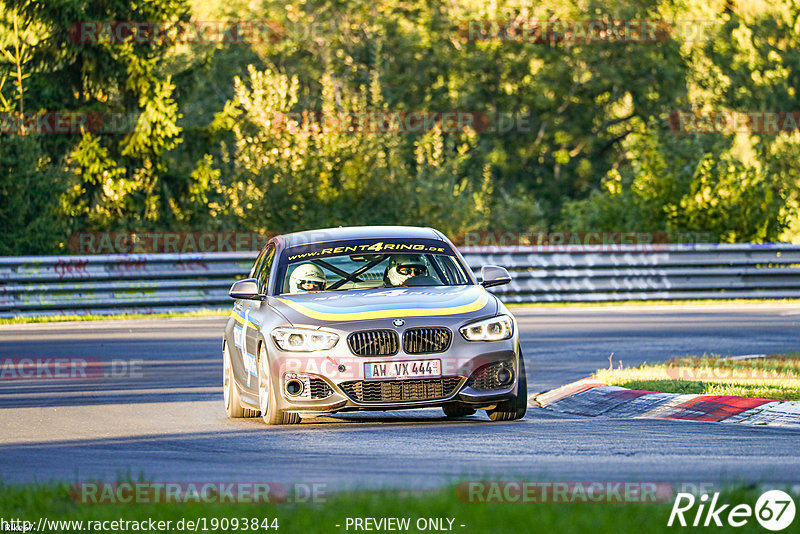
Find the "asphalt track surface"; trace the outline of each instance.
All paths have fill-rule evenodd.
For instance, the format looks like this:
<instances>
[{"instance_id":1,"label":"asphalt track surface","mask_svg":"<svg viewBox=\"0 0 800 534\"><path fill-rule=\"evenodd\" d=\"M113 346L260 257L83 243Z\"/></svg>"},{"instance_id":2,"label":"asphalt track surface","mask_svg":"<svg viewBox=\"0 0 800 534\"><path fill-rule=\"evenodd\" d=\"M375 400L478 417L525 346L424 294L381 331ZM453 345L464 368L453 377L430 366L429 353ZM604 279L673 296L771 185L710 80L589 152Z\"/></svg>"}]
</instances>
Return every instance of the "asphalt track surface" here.
<instances>
[{"instance_id":1,"label":"asphalt track surface","mask_svg":"<svg viewBox=\"0 0 800 534\"><path fill-rule=\"evenodd\" d=\"M445 421L440 410L353 414L309 420L292 427L268 427L259 420L227 420L222 406L220 340L224 318L175 319L17 325L0 326L0 357L97 359L117 375L88 380L0 380L0 481L13 482L60 480L114 480L128 476L166 482L184 481L318 483L330 490L358 487L432 488L463 479L502 480L663 481L675 484L744 482L800 484L800 430L671 420L584 418L531 407L523 421L491 424L483 412L457 421ZM800 306L780 305L695 306L563 307L512 310L519 322L531 393L547 390L584 377L607 364L613 351L615 365L662 361L678 355L712 353L727 355L800 351Z\"/></svg>"}]
</instances>

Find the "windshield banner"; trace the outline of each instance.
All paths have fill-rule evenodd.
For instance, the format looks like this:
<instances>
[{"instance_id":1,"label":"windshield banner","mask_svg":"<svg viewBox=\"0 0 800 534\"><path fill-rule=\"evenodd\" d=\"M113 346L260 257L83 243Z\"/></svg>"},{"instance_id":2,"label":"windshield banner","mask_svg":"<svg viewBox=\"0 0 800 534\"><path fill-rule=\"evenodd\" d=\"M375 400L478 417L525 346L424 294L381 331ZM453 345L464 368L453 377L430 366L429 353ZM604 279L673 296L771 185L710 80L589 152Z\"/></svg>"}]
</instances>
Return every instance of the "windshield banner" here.
<instances>
[{"instance_id":1,"label":"windshield banner","mask_svg":"<svg viewBox=\"0 0 800 534\"><path fill-rule=\"evenodd\" d=\"M318 259L346 254L392 254L396 253L415 254L438 254L453 255L452 251L448 245L442 241L433 239L372 239L316 243L296 246L288 248L284 253L289 263Z\"/></svg>"}]
</instances>

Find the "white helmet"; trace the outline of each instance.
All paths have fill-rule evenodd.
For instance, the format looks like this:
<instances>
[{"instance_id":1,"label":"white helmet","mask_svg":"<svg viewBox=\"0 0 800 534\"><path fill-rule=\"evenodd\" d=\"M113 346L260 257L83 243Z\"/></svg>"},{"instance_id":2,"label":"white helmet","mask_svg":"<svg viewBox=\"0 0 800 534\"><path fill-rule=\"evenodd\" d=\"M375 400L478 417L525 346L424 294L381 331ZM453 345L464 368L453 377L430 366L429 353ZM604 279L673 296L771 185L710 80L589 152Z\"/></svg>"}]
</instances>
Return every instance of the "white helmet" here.
<instances>
[{"instance_id":1,"label":"white helmet","mask_svg":"<svg viewBox=\"0 0 800 534\"><path fill-rule=\"evenodd\" d=\"M290 276L290 285L289 289L290 293L303 293L309 291L319 291L324 290L326 282L326 278L321 268L314 264L310 263L304 263L295 268ZM303 287L307 285L311 287Z\"/></svg>"},{"instance_id":2,"label":"white helmet","mask_svg":"<svg viewBox=\"0 0 800 534\"><path fill-rule=\"evenodd\" d=\"M391 285L398 286L404 283L410 278L416 275L423 276L427 276L427 267L421 256L401 254L393 256L389 264L385 277Z\"/></svg>"}]
</instances>

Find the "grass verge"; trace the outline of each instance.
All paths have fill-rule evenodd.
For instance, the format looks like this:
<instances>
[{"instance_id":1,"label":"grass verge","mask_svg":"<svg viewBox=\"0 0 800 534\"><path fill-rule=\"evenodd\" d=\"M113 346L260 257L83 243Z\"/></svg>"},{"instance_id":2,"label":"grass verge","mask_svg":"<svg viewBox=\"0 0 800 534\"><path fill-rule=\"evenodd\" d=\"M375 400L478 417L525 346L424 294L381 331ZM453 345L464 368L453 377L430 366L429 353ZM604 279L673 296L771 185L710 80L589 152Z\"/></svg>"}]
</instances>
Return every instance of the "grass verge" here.
<instances>
[{"instance_id":1,"label":"grass verge","mask_svg":"<svg viewBox=\"0 0 800 534\"><path fill-rule=\"evenodd\" d=\"M198 317L224 316L229 313L229 309L201 309L192 311L180 312L148 313L115 314L107 315L92 314L70 315L36 316L25 316L9 318L0 318L0 324L22 324L39 323L62 322L85 321L112 320L145 319L165 318Z\"/></svg>"},{"instance_id":2,"label":"grass verge","mask_svg":"<svg viewBox=\"0 0 800 534\"><path fill-rule=\"evenodd\" d=\"M522 303L505 303L508 308L556 307L585 307L608 306L665 306L672 305L676 306L697 305L737 305L760 304L800 305L800 299L700 299L696 300L657 300L639 301L635 300L613 301L575 302L544 302Z\"/></svg>"},{"instance_id":3,"label":"grass verge","mask_svg":"<svg viewBox=\"0 0 800 534\"><path fill-rule=\"evenodd\" d=\"M561 502L555 503L488 503L468 502L466 495L453 487L423 492L397 491L364 491L326 495L323 502L312 504L79 504L70 499L68 484L0 485L0 515L4 520L19 519L38 525L41 517L51 521L82 521L80 531L100 531L94 522L127 521L171 521L170 527L160 531L176 531L175 526L180 520L198 522L197 532L266 532L314 534L355 531L354 527L346 528L348 518L409 518L411 527L406 532L430 531L417 528L419 518L437 518L447 527L452 518L452 531L464 533L535 532L596 533L647 532L651 534L674 532L677 526L667 527L674 495L668 495L664 502L654 503ZM753 508L761 490L744 488L722 491L719 503L747 504ZM712 532L763 532L756 519L751 517L743 527L712 528ZM50 531L76 532L78 525L45 523ZM697 510L696 506L686 516L690 525ZM253 519L257 519L258 529L249 529ZM249 520L248 528L242 528L243 519ZM270 528L263 528L265 517ZM116 531L134 531L118 527ZM155 530L137 529L148 533Z\"/></svg>"},{"instance_id":4,"label":"grass verge","mask_svg":"<svg viewBox=\"0 0 800 534\"><path fill-rule=\"evenodd\" d=\"M717 355L675 358L663 364L643 364L637 367L598 370L593 377L608 385L625 387L632 389L670 393L724 395L766 398L776 400L800 400L800 352L782 355L770 355L766 357L740 360L730 360Z\"/></svg>"},{"instance_id":5,"label":"grass verge","mask_svg":"<svg viewBox=\"0 0 800 534\"><path fill-rule=\"evenodd\" d=\"M524 303L507 303L508 308L548 308L609 306L620 307L628 306L703 305L773 304L795 304L800 306L800 299L707 299L705 300L678 300L629 301L581 302L546 302ZM96 314L36 316L24 316L9 318L0 318L0 325L7 324L20 324L83 321L114 320L190 317L201 317L227 315L228 309L205 309L183 312L147 313L113 314L106 315Z\"/></svg>"}]
</instances>

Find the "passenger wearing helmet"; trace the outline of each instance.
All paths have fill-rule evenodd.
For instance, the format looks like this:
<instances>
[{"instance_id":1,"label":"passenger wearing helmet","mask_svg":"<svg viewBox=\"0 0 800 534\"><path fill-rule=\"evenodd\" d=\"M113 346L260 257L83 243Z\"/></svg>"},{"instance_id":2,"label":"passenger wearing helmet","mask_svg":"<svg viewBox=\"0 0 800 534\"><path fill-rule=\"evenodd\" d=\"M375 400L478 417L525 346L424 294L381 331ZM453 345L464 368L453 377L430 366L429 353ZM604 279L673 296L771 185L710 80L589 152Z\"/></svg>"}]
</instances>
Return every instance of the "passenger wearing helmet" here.
<instances>
[{"instance_id":1,"label":"passenger wearing helmet","mask_svg":"<svg viewBox=\"0 0 800 534\"><path fill-rule=\"evenodd\" d=\"M415 255L394 255L391 259L383 280L387 286L398 286L402 285L408 280L416 276L427 276L427 268L422 257Z\"/></svg>"},{"instance_id":2,"label":"passenger wearing helmet","mask_svg":"<svg viewBox=\"0 0 800 534\"><path fill-rule=\"evenodd\" d=\"M312 291L320 291L324 290L326 282L326 278L321 268L314 264L310 263L306 263L295 268L290 276L289 293L302 293Z\"/></svg>"}]
</instances>

